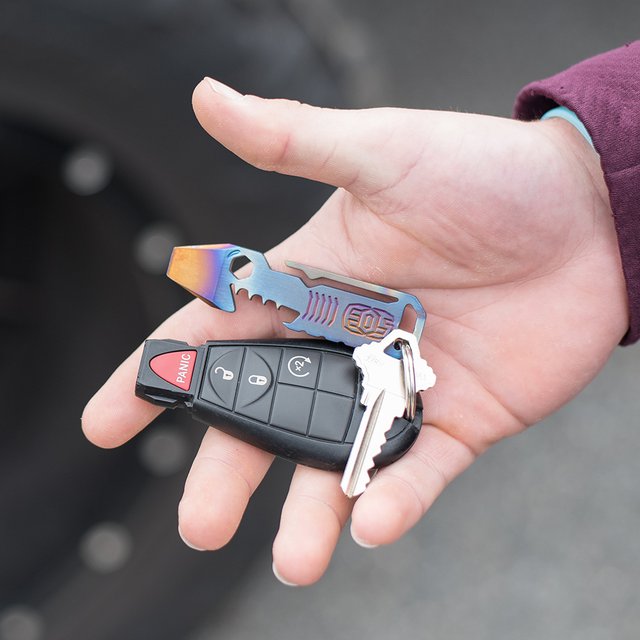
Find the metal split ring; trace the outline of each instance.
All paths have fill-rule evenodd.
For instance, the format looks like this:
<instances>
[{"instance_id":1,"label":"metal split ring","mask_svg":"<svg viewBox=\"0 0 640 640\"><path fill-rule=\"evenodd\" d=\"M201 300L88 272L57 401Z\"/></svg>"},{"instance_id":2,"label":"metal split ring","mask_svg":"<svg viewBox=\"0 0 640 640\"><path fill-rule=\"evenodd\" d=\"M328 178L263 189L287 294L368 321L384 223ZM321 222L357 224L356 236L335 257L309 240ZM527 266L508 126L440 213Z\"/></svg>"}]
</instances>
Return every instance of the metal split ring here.
<instances>
[{"instance_id":1,"label":"metal split ring","mask_svg":"<svg viewBox=\"0 0 640 640\"><path fill-rule=\"evenodd\" d=\"M416 413L416 398L417 394L416 387L416 381L413 354L411 347L408 341L400 339L398 342L402 353L403 373L403 380L405 391L406 400L405 411L405 416L409 421L413 421Z\"/></svg>"}]
</instances>

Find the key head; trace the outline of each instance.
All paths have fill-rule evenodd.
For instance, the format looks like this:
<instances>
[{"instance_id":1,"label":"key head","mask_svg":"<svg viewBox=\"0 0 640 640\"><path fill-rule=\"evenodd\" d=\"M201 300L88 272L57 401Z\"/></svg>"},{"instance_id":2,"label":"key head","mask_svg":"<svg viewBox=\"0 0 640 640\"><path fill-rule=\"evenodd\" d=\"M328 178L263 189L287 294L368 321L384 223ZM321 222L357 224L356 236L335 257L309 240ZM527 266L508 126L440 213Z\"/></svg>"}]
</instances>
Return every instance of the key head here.
<instances>
[{"instance_id":1,"label":"key head","mask_svg":"<svg viewBox=\"0 0 640 640\"><path fill-rule=\"evenodd\" d=\"M366 405L375 402L378 393L384 388L386 393L405 397L405 389L402 364L399 349L394 348L400 339L408 343L412 354L416 385L416 392L423 391L434 386L436 381L436 375L425 359L421 358L418 342L415 336L411 333L399 329L393 331L380 342L374 342L359 346L353 351L353 358L363 375L363 393L362 402Z\"/></svg>"},{"instance_id":2,"label":"key head","mask_svg":"<svg viewBox=\"0 0 640 640\"><path fill-rule=\"evenodd\" d=\"M369 343L356 348L353 354L353 358L356 364L361 371L363 377L362 381L363 391L361 402L366 406L373 404L380 393L384 390L387 396L397 396L403 399L405 394L402 375L402 362L393 356L386 354L380 343Z\"/></svg>"}]
</instances>

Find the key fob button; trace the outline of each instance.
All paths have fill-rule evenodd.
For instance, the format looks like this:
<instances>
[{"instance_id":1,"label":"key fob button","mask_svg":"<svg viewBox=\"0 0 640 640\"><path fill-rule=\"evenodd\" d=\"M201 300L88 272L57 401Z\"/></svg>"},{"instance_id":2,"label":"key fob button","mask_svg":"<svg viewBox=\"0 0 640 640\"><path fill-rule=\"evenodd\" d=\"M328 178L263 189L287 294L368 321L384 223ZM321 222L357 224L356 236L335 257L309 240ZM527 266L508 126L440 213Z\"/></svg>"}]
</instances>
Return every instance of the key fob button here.
<instances>
[{"instance_id":1,"label":"key fob button","mask_svg":"<svg viewBox=\"0 0 640 640\"><path fill-rule=\"evenodd\" d=\"M185 391L189 390L197 354L196 350L191 349L187 350L162 353L152 358L149 364L152 371L166 382Z\"/></svg>"},{"instance_id":2,"label":"key fob button","mask_svg":"<svg viewBox=\"0 0 640 640\"><path fill-rule=\"evenodd\" d=\"M269 391L272 385L273 378L273 374L271 369L267 363L259 354L252 350L248 349L245 359L238 395L237 404L237 408L242 408L256 401Z\"/></svg>"},{"instance_id":3,"label":"key fob button","mask_svg":"<svg viewBox=\"0 0 640 640\"><path fill-rule=\"evenodd\" d=\"M273 394L273 386L261 396L261 397L247 404L242 405L242 398L239 398L237 404L235 412L240 415L259 421L267 424L269 416Z\"/></svg>"},{"instance_id":4,"label":"key fob button","mask_svg":"<svg viewBox=\"0 0 640 640\"><path fill-rule=\"evenodd\" d=\"M229 348L221 347L219 348L211 348L209 352L207 384L203 385L201 396L203 399L228 409L232 409L234 401L244 353L244 347Z\"/></svg>"},{"instance_id":5,"label":"key fob button","mask_svg":"<svg viewBox=\"0 0 640 640\"><path fill-rule=\"evenodd\" d=\"M316 385L321 355L320 351L288 348L284 350L282 365L279 376L279 382L282 383L313 389Z\"/></svg>"},{"instance_id":6,"label":"key fob button","mask_svg":"<svg viewBox=\"0 0 640 640\"><path fill-rule=\"evenodd\" d=\"M325 353L323 357L318 386L319 390L325 391L346 396L353 398L356 394L356 386L358 379L357 370L351 357L335 354Z\"/></svg>"},{"instance_id":7,"label":"key fob button","mask_svg":"<svg viewBox=\"0 0 640 640\"><path fill-rule=\"evenodd\" d=\"M318 391L316 395L309 433L311 437L338 442L342 442L345 436L351 420L353 405L353 399L324 392Z\"/></svg>"},{"instance_id":8,"label":"key fob button","mask_svg":"<svg viewBox=\"0 0 640 640\"><path fill-rule=\"evenodd\" d=\"M307 427L313 402L314 391L310 389L306 389L292 386L281 385L277 387L272 416L271 421L273 425L289 431L305 435L307 431ZM282 364L286 364L286 360Z\"/></svg>"}]
</instances>

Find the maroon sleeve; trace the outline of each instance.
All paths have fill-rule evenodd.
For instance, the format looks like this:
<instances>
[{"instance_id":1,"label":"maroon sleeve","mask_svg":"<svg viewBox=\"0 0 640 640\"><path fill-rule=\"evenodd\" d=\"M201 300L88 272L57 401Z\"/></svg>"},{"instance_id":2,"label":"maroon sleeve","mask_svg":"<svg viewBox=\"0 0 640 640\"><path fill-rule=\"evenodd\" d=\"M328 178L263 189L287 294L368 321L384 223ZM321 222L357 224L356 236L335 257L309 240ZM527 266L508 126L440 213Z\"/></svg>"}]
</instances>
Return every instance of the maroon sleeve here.
<instances>
[{"instance_id":1,"label":"maroon sleeve","mask_svg":"<svg viewBox=\"0 0 640 640\"><path fill-rule=\"evenodd\" d=\"M599 154L614 216L628 293L630 318L628 331L621 344L630 344L640 339L640 40L584 61L548 79L534 82L523 88L516 100L514 111L515 117L525 120L538 119L553 106L562 105L575 112L587 129Z\"/></svg>"}]
</instances>

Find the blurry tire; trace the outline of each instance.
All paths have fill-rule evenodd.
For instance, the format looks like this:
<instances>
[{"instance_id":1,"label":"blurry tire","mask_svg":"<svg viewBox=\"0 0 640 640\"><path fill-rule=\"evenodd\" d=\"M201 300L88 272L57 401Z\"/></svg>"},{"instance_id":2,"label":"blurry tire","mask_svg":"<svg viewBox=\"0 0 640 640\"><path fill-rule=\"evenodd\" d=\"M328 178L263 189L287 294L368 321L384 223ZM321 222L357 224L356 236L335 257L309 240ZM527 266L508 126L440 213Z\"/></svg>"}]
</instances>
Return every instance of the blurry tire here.
<instances>
[{"instance_id":1,"label":"blurry tire","mask_svg":"<svg viewBox=\"0 0 640 640\"><path fill-rule=\"evenodd\" d=\"M330 106L341 104L340 93L321 52L279 2L173 1L0 0L0 338L5 355L0 373L3 414L0 431L0 616L21 606L39 617L40 638L107 640L183 638L230 595L255 556L274 536L289 468L278 464L252 505L236 538L226 550L203 555L185 548L177 537L175 508L187 470L183 463L163 474L148 461L143 435L117 451L98 451L83 439L78 422L82 406L108 374L161 319L188 299L162 277L153 262L154 246L162 250L163 239L189 243L228 241L265 250L302 224L328 194L324 187L251 169L211 140L199 128L189 107L192 88L205 75L212 75L244 91L295 98ZM96 192L80 195L68 173L70 157L90 149L106 162L107 180ZM175 458L175 438L183 438L184 462L193 454L204 429L176 415L164 415L160 427L169 435L167 451Z\"/></svg>"}]
</instances>

